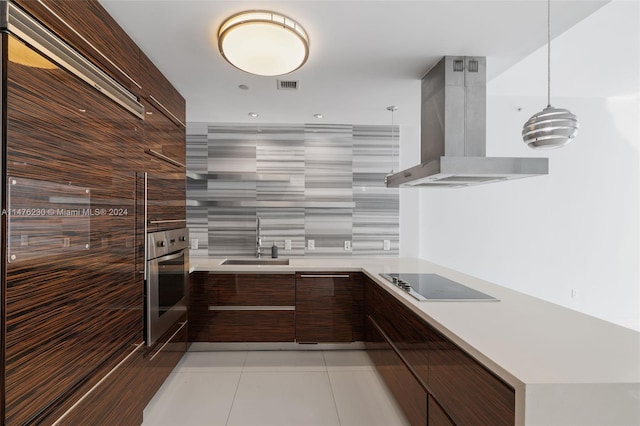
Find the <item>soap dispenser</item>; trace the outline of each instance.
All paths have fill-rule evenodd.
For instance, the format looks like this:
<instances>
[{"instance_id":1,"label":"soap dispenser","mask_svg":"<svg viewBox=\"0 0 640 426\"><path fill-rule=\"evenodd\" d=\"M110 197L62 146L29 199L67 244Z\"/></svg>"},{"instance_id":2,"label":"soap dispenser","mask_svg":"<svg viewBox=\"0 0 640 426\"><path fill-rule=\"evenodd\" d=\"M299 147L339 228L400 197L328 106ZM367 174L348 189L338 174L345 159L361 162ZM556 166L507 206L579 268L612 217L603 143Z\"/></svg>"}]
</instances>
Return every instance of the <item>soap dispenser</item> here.
<instances>
[{"instance_id":1,"label":"soap dispenser","mask_svg":"<svg viewBox=\"0 0 640 426\"><path fill-rule=\"evenodd\" d=\"M277 258L278 256L278 248L274 242L271 248L271 257L273 258Z\"/></svg>"}]
</instances>

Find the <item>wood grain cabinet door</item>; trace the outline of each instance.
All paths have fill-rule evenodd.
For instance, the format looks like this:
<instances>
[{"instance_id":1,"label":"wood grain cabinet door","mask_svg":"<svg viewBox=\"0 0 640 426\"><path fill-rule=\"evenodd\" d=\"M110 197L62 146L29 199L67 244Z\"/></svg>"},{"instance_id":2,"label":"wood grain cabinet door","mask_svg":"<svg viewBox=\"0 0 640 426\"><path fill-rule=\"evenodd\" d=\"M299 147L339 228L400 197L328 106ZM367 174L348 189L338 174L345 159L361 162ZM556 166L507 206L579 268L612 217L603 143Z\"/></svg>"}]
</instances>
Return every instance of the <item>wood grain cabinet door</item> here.
<instances>
[{"instance_id":1,"label":"wood grain cabinet door","mask_svg":"<svg viewBox=\"0 0 640 426\"><path fill-rule=\"evenodd\" d=\"M103 7L98 0L42 0L38 1L30 0L12 0L27 12L43 23L53 32L72 46L122 85L135 94L140 94L141 85L140 76L140 49Z\"/></svg>"},{"instance_id":2,"label":"wood grain cabinet door","mask_svg":"<svg viewBox=\"0 0 640 426\"><path fill-rule=\"evenodd\" d=\"M430 426L455 426L455 424L446 413L442 407L438 403L432 395L428 395L427 400L427 407L428 417L427 424Z\"/></svg>"},{"instance_id":3,"label":"wood grain cabinet door","mask_svg":"<svg viewBox=\"0 0 640 426\"><path fill-rule=\"evenodd\" d=\"M367 316L365 324L367 339L365 343L368 353L378 372L393 395L411 425L427 425L427 392L399 356L388 341L380 327L371 316Z\"/></svg>"},{"instance_id":4,"label":"wood grain cabinet door","mask_svg":"<svg viewBox=\"0 0 640 426\"><path fill-rule=\"evenodd\" d=\"M353 310L352 279L352 273L300 273L296 274L296 341L304 343L353 342L352 330Z\"/></svg>"},{"instance_id":5,"label":"wood grain cabinet door","mask_svg":"<svg viewBox=\"0 0 640 426\"><path fill-rule=\"evenodd\" d=\"M448 412L457 424L470 424L513 425L515 421L515 390L500 379L447 338L437 331L432 330L429 346L429 387L440 403Z\"/></svg>"},{"instance_id":6,"label":"wood grain cabinet door","mask_svg":"<svg viewBox=\"0 0 640 426\"><path fill-rule=\"evenodd\" d=\"M295 316L294 306L295 296L295 283L293 274L209 274L203 291L199 293L201 301L194 300L191 304L199 306L200 315L206 315L207 341L212 342L290 342L294 341L295 328L294 324ZM202 330L202 321L198 325ZM203 307L202 300L206 301Z\"/></svg>"}]
</instances>

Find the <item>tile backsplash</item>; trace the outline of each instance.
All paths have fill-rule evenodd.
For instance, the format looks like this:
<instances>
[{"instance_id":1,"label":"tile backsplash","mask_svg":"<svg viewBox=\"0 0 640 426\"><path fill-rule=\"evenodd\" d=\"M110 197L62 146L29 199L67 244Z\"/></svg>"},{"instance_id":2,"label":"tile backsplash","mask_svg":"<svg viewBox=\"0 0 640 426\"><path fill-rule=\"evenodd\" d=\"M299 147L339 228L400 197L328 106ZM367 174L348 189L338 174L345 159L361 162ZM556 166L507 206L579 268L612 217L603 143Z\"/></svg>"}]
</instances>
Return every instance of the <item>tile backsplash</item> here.
<instances>
[{"instance_id":1,"label":"tile backsplash","mask_svg":"<svg viewBox=\"0 0 640 426\"><path fill-rule=\"evenodd\" d=\"M261 218L262 250L265 256L270 257L270 248L275 242L281 257L397 256L399 243L399 191L384 186L384 176L393 168L397 171L398 127L385 126L300 124L280 125L189 123L187 127L187 216L190 238L197 241L197 249L192 246L191 256L233 257L256 256L256 219ZM291 241L291 250L285 250L285 241ZM389 250L384 250L386 240Z\"/></svg>"}]
</instances>

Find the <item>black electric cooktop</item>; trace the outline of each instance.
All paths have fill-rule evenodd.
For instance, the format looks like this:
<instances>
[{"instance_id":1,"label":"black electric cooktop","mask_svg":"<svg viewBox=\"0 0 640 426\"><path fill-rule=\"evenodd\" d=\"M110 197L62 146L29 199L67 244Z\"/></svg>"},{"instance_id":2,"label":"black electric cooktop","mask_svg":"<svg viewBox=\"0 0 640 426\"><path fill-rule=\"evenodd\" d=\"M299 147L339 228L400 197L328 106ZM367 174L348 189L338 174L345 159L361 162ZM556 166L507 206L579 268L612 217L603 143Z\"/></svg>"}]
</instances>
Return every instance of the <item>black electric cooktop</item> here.
<instances>
[{"instance_id":1,"label":"black electric cooktop","mask_svg":"<svg viewBox=\"0 0 640 426\"><path fill-rule=\"evenodd\" d=\"M379 274L384 278L405 291L418 300L423 301L499 301L496 298L436 274L400 273L392 273L388 274Z\"/></svg>"}]
</instances>

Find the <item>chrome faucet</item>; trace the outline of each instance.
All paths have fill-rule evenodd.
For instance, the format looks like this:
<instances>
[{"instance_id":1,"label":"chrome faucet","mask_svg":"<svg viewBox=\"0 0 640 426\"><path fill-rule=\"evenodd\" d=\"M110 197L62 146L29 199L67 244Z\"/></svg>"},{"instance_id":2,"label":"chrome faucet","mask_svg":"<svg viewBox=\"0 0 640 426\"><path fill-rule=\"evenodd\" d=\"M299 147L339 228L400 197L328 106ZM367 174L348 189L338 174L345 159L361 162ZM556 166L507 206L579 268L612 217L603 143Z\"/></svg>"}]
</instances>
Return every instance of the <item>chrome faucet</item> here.
<instances>
[{"instance_id":1,"label":"chrome faucet","mask_svg":"<svg viewBox=\"0 0 640 426\"><path fill-rule=\"evenodd\" d=\"M261 237L261 221L260 217L257 217L256 232L256 258L260 258L263 253L262 254Z\"/></svg>"}]
</instances>

